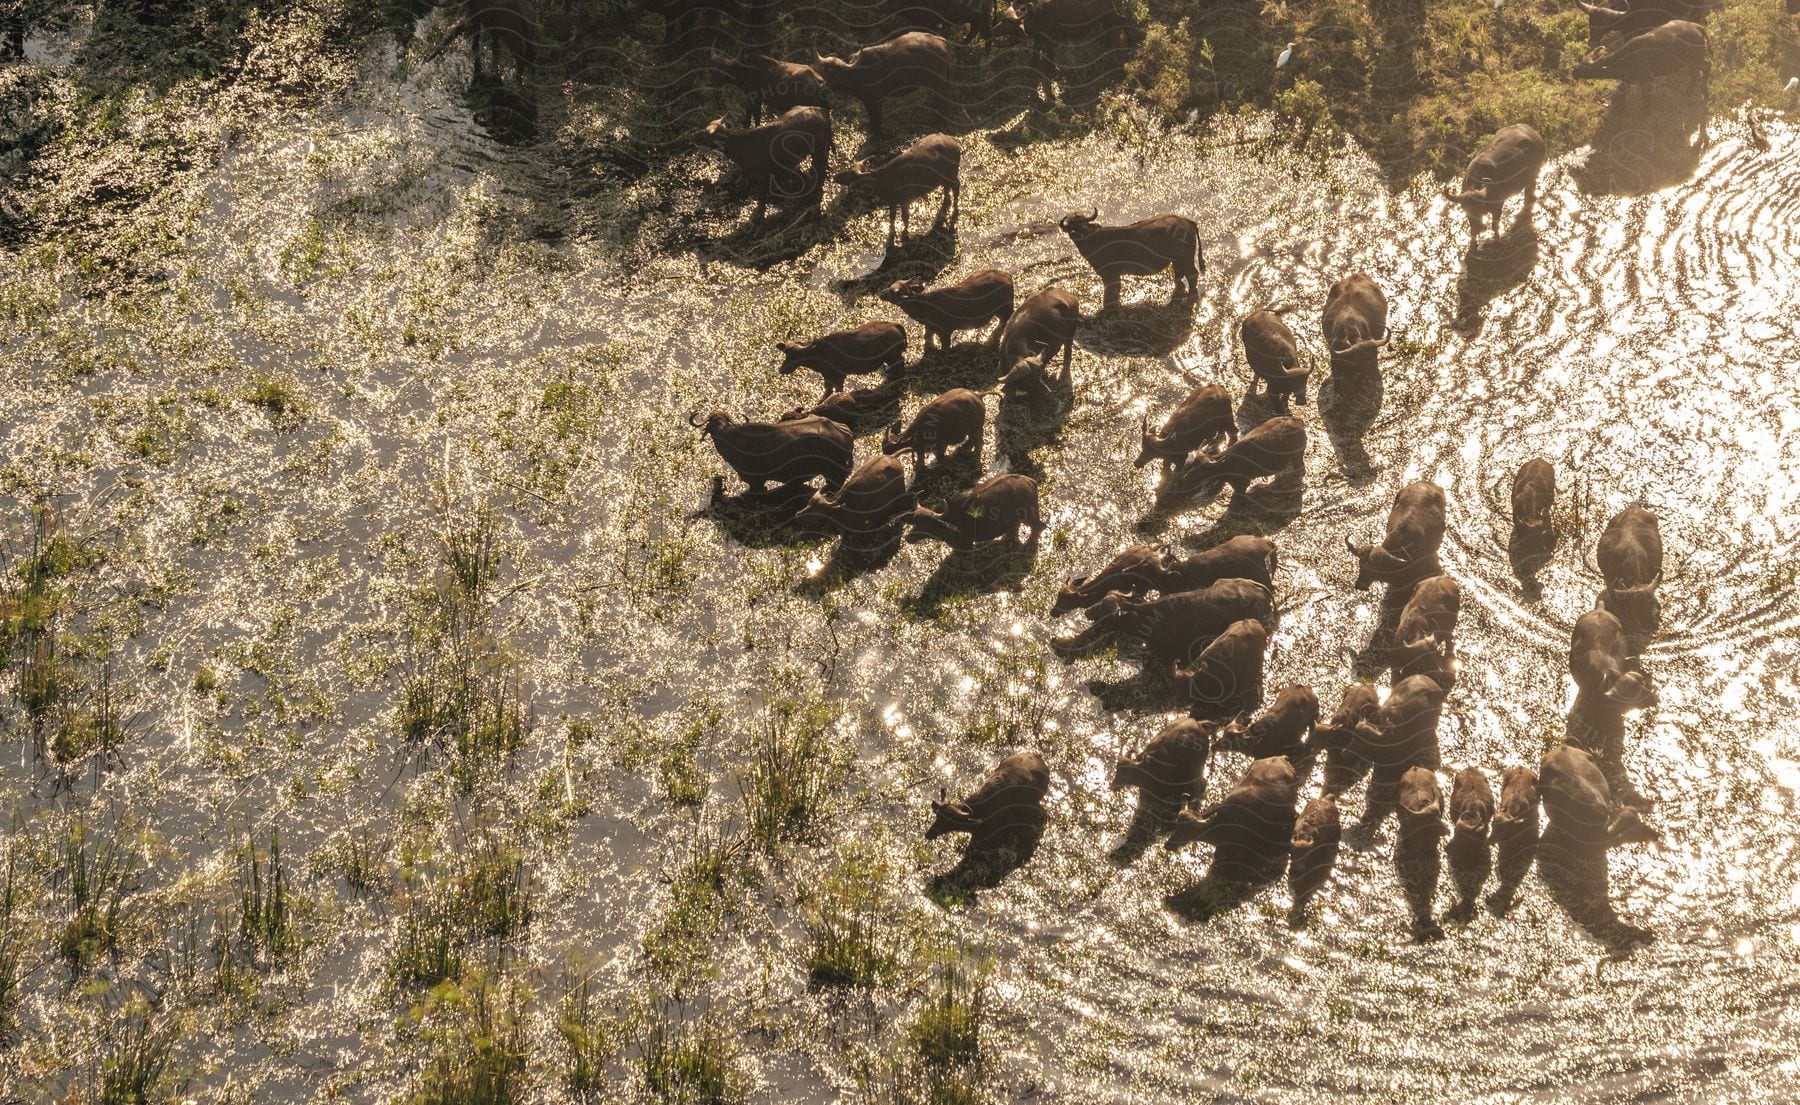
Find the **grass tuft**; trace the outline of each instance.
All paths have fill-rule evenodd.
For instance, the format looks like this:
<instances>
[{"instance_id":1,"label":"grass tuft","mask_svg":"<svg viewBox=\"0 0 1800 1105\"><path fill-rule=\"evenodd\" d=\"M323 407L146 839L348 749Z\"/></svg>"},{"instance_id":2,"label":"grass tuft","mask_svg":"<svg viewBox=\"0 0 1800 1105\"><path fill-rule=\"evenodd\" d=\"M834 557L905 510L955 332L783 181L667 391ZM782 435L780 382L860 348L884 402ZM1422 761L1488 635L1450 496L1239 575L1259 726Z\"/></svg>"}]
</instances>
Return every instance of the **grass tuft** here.
<instances>
[{"instance_id":1,"label":"grass tuft","mask_svg":"<svg viewBox=\"0 0 1800 1105\"><path fill-rule=\"evenodd\" d=\"M123 927L124 901L132 880L129 856L101 836L91 837L83 821L74 821L64 838L60 877L69 894L69 918L58 937L58 951L74 980L83 976L103 956L116 956Z\"/></svg>"},{"instance_id":2,"label":"grass tuft","mask_svg":"<svg viewBox=\"0 0 1800 1105\"><path fill-rule=\"evenodd\" d=\"M659 1101L675 1105L729 1105L746 1100L745 1078L741 1072L734 1035L708 1016L695 1023L682 1023L678 1007L666 1007L657 1021L649 1027L639 1050L638 1065L645 1088Z\"/></svg>"}]
</instances>

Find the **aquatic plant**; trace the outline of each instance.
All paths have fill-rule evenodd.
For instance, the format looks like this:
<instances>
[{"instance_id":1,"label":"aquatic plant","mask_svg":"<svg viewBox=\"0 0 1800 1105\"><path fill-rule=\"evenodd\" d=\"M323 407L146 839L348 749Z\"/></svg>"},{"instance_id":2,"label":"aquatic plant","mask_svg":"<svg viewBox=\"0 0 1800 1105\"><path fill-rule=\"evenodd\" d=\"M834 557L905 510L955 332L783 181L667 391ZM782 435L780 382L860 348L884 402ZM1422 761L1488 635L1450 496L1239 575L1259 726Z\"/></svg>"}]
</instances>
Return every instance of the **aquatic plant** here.
<instances>
[{"instance_id":1,"label":"aquatic plant","mask_svg":"<svg viewBox=\"0 0 1800 1105\"><path fill-rule=\"evenodd\" d=\"M525 996L518 983L478 972L456 981L447 981L433 989L411 1017L422 1024L432 1054L410 1099L413 1105L506 1105L522 1099L528 1050L523 1013Z\"/></svg>"},{"instance_id":2,"label":"aquatic plant","mask_svg":"<svg viewBox=\"0 0 1800 1105\"><path fill-rule=\"evenodd\" d=\"M139 1002L127 1010L108 1019L112 1026L100 1066L100 1079L94 1105L159 1105L174 1098L179 1088L169 1076L174 1045L181 1026L171 1018L154 1024L150 1011Z\"/></svg>"},{"instance_id":3,"label":"aquatic plant","mask_svg":"<svg viewBox=\"0 0 1800 1105\"><path fill-rule=\"evenodd\" d=\"M239 941L254 962L264 967L281 963L292 949L295 943L286 877L282 862L279 832L272 832L266 864L257 852L253 835L245 845L240 870Z\"/></svg>"},{"instance_id":4,"label":"aquatic plant","mask_svg":"<svg viewBox=\"0 0 1800 1105\"><path fill-rule=\"evenodd\" d=\"M557 1030L566 1048L562 1080L567 1089L585 1098L605 1088L607 1083L606 1072L618 1051L619 1024L603 1011L591 978L585 977L568 986L558 1007Z\"/></svg>"},{"instance_id":5,"label":"aquatic plant","mask_svg":"<svg viewBox=\"0 0 1800 1105\"><path fill-rule=\"evenodd\" d=\"M709 1015L694 1021L685 1021L680 1004L664 1005L646 1029L638 1049L637 1064L644 1086L658 1101L673 1105L733 1105L746 1099L747 1091L739 1063L734 1035Z\"/></svg>"},{"instance_id":6,"label":"aquatic plant","mask_svg":"<svg viewBox=\"0 0 1800 1105\"><path fill-rule=\"evenodd\" d=\"M753 847L772 856L784 842L806 839L818 826L825 813L836 778L842 771L827 736L836 713L829 705L819 700L787 699L771 705L761 721L753 748L754 758L748 770L738 776L739 791L744 806L748 837Z\"/></svg>"},{"instance_id":7,"label":"aquatic plant","mask_svg":"<svg viewBox=\"0 0 1800 1105\"><path fill-rule=\"evenodd\" d=\"M64 834L59 877L68 896L68 917L58 938L57 949L72 978L80 978L103 956L116 955L123 930L124 904L132 884L132 864L129 855L99 833L94 835L80 818L75 819Z\"/></svg>"},{"instance_id":8,"label":"aquatic plant","mask_svg":"<svg viewBox=\"0 0 1800 1105\"><path fill-rule=\"evenodd\" d=\"M929 1067L974 1064L981 1058L987 987L983 971L963 962L960 956L952 954L944 957L936 972L935 987L917 1012L909 1030L909 1036L921 1060Z\"/></svg>"}]
</instances>

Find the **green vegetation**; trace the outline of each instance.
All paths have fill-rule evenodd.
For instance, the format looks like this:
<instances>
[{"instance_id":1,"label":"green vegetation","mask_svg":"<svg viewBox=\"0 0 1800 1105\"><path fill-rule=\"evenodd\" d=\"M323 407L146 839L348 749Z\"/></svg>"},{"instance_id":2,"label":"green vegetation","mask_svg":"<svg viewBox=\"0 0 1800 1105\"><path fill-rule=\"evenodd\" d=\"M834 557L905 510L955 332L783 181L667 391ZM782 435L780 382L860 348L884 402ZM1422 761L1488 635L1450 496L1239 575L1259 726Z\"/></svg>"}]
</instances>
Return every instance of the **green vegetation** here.
<instances>
[{"instance_id":1,"label":"green vegetation","mask_svg":"<svg viewBox=\"0 0 1800 1105\"><path fill-rule=\"evenodd\" d=\"M282 963L293 948L296 941L286 880L282 862L279 833L272 833L266 863L256 852L254 837L245 844L240 879L239 943L249 954L253 963L266 967Z\"/></svg>"},{"instance_id":2,"label":"green vegetation","mask_svg":"<svg viewBox=\"0 0 1800 1105\"><path fill-rule=\"evenodd\" d=\"M755 760L738 780L751 844L765 854L774 854L784 842L805 840L818 828L841 770L829 742L828 728L835 718L835 709L820 700L787 700L773 704L762 721L754 747Z\"/></svg>"},{"instance_id":3,"label":"green vegetation","mask_svg":"<svg viewBox=\"0 0 1800 1105\"><path fill-rule=\"evenodd\" d=\"M433 1053L410 1100L413 1105L507 1105L524 1099L524 1077L528 1054L523 1012L526 995L516 983L508 984L479 973L455 982L447 981L432 990L413 1015L423 1026Z\"/></svg>"},{"instance_id":4,"label":"green vegetation","mask_svg":"<svg viewBox=\"0 0 1800 1105\"><path fill-rule=\"evenodd\" d=\"M109 1035L106 1052L101 1063L101 1079L95 1105L158 1105L173 1100L178 1089L170 1075L172 1053L180 1025L170 1021L155 1025L148 1010L139 1005L111 1018L116 1027Z\"/></svg>"},{"instance_id":5,"label":"green vegetation","mask_svg":"<svg viewBox=\"0 0 1800 1105\"><path fill-rule=\"evenodd\" d=\"M638 1065L645 1087L660 1101L672 1105L733 1105L746 1099L747 1089L739 1065L734 1034L709 1016L694 1022L683 1022L679 1005L663 1009L659 1018L651 1024L640 1046Z\"/></svg>"},{"instance_id":6,"label":"green vegetation","mask_svg":"<svg viewBox=\"0 0 1800 1105\"><path fill-rule=\"evenodd\" d=\"M606 1072L617 1052L618 1022L602 1010L591 979L585 978L568 988L560 1004L557 1019L557 1030L567 1049L564 1070L564 1085L571 1091L585 1098L597 1093L607 1085Z\"/></svg>"},{"instance_id":7,"label":"green vegetation","mask_svg":"<svg viewBox=\"0 0 1800 1105\"><path fill-rule=\"evenodd\" d=\"M982 974L954 956L946 956L939 968L934 991L917 1014L909 1030L909 1036L921 1060L930 1068L975 1065L981 1057L987 986Z\"/></svg>"},{"instance_id":8,"label":"green vegetation","mask_svg":"<svg viewBox=\"0 0 1800 1105\"><path fill-rule=\"evenodd\" d=\"M58 939L58 950L72 978L79 979L103 957L117 954L124 927L124 900L132 885L132 865L130 856L104 837L90 832L86 824L77 818L65 833L59 875L68 897L68 918Z\"/></svg>"}]
</instances>

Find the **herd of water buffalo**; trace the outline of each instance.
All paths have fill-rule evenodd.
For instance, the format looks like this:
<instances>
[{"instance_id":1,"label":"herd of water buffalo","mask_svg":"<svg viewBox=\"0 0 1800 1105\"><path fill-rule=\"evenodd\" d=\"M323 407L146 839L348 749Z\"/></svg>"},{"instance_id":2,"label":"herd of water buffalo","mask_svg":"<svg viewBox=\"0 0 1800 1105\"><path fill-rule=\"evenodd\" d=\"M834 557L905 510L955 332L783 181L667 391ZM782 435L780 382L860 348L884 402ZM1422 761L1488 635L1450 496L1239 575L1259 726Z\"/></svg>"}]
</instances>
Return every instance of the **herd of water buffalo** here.
<instances>
[{"instance_id":1,"label":"herd of water buffalo","mask_svg":"<svg viewBox=\"0 0 1800 1105\"><path fill-rule=\"evenodd\" d=\"M1360 588L1385 587L1380 629L1392 688L1353 682L1328 718L1311 687L1283 686L1264 707L1265 657L1275 618L1276 544L1262 536L1238 536L1184 559L1145 544L1126 548L1101 570L1062 586L1051 616L1084 615L1087 627L1050 642L1065 657L1111 644L1145 657L1147 677L1172 680L1188 709L1115 767L1114 787L1139 789L1138 817L1174 849L1196 841L1213 845L1212 874L1248 885L1287 871L1296 926L1332 872L1341 840L1369 840L1391 813L1399 816L1395 861L1418 940L1442 937L1432 906L1446 855L1458 895L1450 916L1468 921L1491 874L1499 873L1488 907L1503 914L1535 858L1572 913L1601 938L1630 945L1649 936L1615 916L1606 895L1606 849L1658 838L1624 769L1626 713L1657 702L1638 655L1660 626L1661 541L1656 516L1634 504L1609 521L1597 544L1604 589L1574 627L1567 664L1578 689L1564 739L1535 766L1509 766L1495 783L1476 766L1455 771L1447 801L1440 785L1439 717L1457 678L1454 642L1461 590L1438 559L1447 521L1444 491L1422 480L1398 492L1379 544L1344 538ZM859 541L939 539L960 551L1036 543L1044 527L1037 481L1017 470L998 473L951 492L936 511L918 501L928 463L941 470L952 450L980 465L990 396L1000 407L1074 401L1070 366L1082 305L1066 287L1045 287L1018 301L1012 276L991 268L943 288L899 280L878 294L922 327L927 356L969 330L986 331L998 388L948 390L882 434L879 453L855 463L859 400L846 381L870 373L895 381L908 374L906 328L885 320L779 345L781 374L812 370L824 383L820 402L765 421L690 415L753 495L823 481L796 516ZM1218 383L1199 383L1155 430L1144 416L1136 465L1160 464L1159 502L1180 502L1227 485L1242 495L1255 480L1303 481L1308 431L1289 403L1306 403L1310 367L1279 306L1247 313L1238 327L1253 396L1263 388L1271 414L1241 434L1232 395ZM714 122L705 135L757 185L758 209L795 181L815 188L827 178L830 93L860 99L875 130L882 99L918 89L942 97L951 71L944 39L913 31L815 68L763 58L750 65L716 54L711 62L780 116L745 129ZM1123 278L1173 273L1172 304L1195 298L1205 266L1196 222L1176 213L1107 226L1096 211L1069 213L1059 227L1104 286L1103 314L1119 307ZM1576 74L1641 82L1676 72L1706 76L1706 39L1687 0L1582 7L1612 46ZM975 850L1028 855L1042 829L1049 768L1037 752L1010 755L965 799L935 801L929 836L968 832ZM880 163L859 162L834 178L887 207L889 236L908 233L909 206L941 189L940 221L959 207L961 148L953 137L933 133ZM1535 129L1519 123L1499 130L1446 196L1466 212L1473 243L1517 196L1529 218L1547 150ZM1333 377L1376 374L1389 336L1387 297L1370 275L1356 272L1332 284L1318 318ZM1526 587L1556 548L1554 468L1535 458L1513 477L1511 559ZM1208 803L1208 780L1224 755L1249 760L1238 781ZM1367 778L1360 820L1345 832L1337 803ZM1030 13L1104 4L1107 0L1035 0ZM1324 772L1319 796L1298 805L1316 763Z\"/></svg>"}]
</instances>

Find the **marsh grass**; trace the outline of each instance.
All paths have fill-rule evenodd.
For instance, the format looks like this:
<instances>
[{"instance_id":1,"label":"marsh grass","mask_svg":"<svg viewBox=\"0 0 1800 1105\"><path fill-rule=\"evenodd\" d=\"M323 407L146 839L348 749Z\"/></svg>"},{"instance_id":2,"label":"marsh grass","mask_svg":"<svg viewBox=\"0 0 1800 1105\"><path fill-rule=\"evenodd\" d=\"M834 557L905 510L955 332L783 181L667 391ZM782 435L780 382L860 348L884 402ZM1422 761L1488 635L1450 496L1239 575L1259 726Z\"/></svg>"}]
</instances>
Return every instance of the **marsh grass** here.
<instances>
[{"instance_id":1,"label":"marsh grass","mask_svg":"<svg viewBox=\"0 0 1800 1105\"><path fill-rule=\"evenodd\" d=\"M503 963L511 946L525 935L535 913L535 894L523 853L510 843L486 834L459 849L457 858L446 871L428 865L421 883L408 891L400 912L398 936L388 964L388 975L401 989L431 986L458 978L481 949L488 946Z\"/></svg>"},{"instance_id":2,"label":"marsh grass","mask_svg":"<svg viewBox=\"0 0 1800 1105\"><path fill-rule=\"evenodd\" d=\"M685 1021L680 1004L664 1006L644 1031L636 1061L644 1086L657 1101L675 1105L730 1105L747 1099L747 1084L741 1068L735 1036L709 1014L694 1021Z\"/></svg>"},{"instance_id":3,"label":"marsh grass","mask_svg":"<svg viewBox=\"0 0 1800 1105\"><path fill-rule=\"evenodd\" d=\"M116 956L124 928L125 899L132 889L133 869L129 855L103 836L92 833L79 818L71 824L64 837L59 878L68 894L68 918L58 937L57 949L73 980L80 978L104 956Z\"/></svg>"},{"instance_id":4,"label":"marsh grass","mask_svg":"<svg viewBox=\"0 0 1800 1105\"><path fill-rule=\"evenodd\" d=\"M477 972L456 981L447 981L433 989L413 1014L422 1026L433 1052L409 1101L414 1105L504 1105L523 1100L528 1049L524 1012L527 994L518 982Z\"/></svg>"},{"instance_id":5,"label":"marsh grass","mask_svg":"<svg viewBox=\"0 0 1800 1105\"><path fill-rule=\"evenodd\" d=\"M899 919L889 915L887 908L888 888L899 874L876 847L867 840L855 839L841 845L838 866L818 883L805 914L807 941L804 958L809 980L816 986L869 989L893 981L908 955L908 943Z\"/></svg>"},{"instance_id":6,"label":"marsh grass","mask_svg":"<svg viewBox=\"0 0 1800 1105\"><path fill-rule=\"evenodd\" d=\"M247 841L240 865L239 943L254 964L265 969L283 964L299 942L294 929L286 874L283 866L279 833L272 833L266 861L257 853L254 837Z\"/></svg>"},{"instance_id":7,"label":"marsh grass","mask_svg":"<svg viewBox=\"0 0 1800 1105\"><path fill-rule=\"evenodd\" d=\"M171 1019L155 1024L149 1009L135 1005L121 1015L116 1015L101 1065L98 1092L93 1099L95 1105L156 1105L173 1100L179 1089L170 1076L174 1046L180 1030L179 1024Z\"/></svg>"},{"instance_id":8,"label":"marsh grass","mask_svg":"<svg viewBox=\"0 0 1800 1105\"><path fill-rule=\"evenodd\" d=\"M747 862L750 844L746 835L728 835L696 824L679 868L666 877L670 885L670 903L665 913L646 930L641 942L649 968L676 996L684 993L712 967L712 941L733 906L737 891L751 874Z\"/></svg>"},{"instance_id":9,"label":"marsh grass","mask_svg":"<svg viewBox=\"0 0 1800 1105\"><path fill-rule=\"evenodd\" d=\"M958 955L946 955L936 972L935 985L908 1028L908 1035L919 1058L929 1068L976 1065L981 1061L988 989L983 970L965 963Z\"/></svg>"},{"instance_id":10,"label":"marsh grass","mask_svg":"<svg viewBox=\"0 0 1800 1105\"><path fill-rule=\"evenodd\" d=\"M562 1081L567 1089L584 1099L588 1099L607 1087L606 1072L619 1051L621 1026L617 1019L606 1013L589 977L569 985L558 1007L557 1031L566 1048Z\"/></svg>"},{"instance_id":11,"label":"marsh grass","mask_svg":"<svg viewBox=\"0 0 1800 1105\"><path fill-rule=\"evenodd\" d=\"M788 699L773 704L761 722L753 748L754 760L737 779L750 843L766 855L775 855L785 843L812 839L828 813L831 798L842 769L839 756L829 740L829 729L837 714L829 704L817 699Z\"/></svg>"},{"instance_id":12,"label":"marsh grass","mask_svg":"<svg viewBox=\"0 0 1800 1105\"><path fill-rule=\"evenodd\" d=\"M0 868L0 1047L4 1047L16 1038L20 1025L18 1014L24 972L22 958L24 952L23 927L18 911L18 885L17 862L14 850L9 847L5 850L4 864Z\"/></svg>"}]
</instances>

